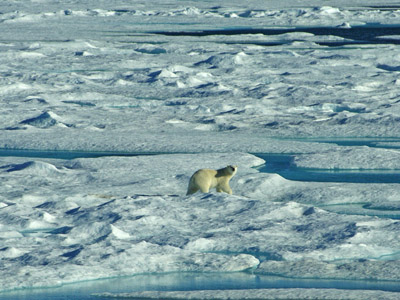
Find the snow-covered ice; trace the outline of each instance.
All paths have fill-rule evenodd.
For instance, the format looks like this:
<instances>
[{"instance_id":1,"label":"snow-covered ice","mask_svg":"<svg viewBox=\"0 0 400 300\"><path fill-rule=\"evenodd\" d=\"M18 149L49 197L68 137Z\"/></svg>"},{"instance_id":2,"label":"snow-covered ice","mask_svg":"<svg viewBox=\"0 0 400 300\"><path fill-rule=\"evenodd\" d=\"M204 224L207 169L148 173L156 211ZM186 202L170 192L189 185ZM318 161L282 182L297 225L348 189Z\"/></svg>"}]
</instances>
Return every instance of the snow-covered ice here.
<instances>
[{"instance_id":1,"label":"snow-covered ice","mask_svg":"<svg viewBox=\"0 0 400 300\"><path fill-rule=\"evenodd\" d=\"M53 286L93 279L174 272L224 273L241 272L301 279L399 281L399 217L400 96L399 1L354 0L331 3L320 0L294 1L221 1L217 4L206 1L63 1L0 1L0 178L0 290ZM290 289L273 291L258 289L233 294L231 290L163 294L105 293L103 297L195 298L246 299L333 297L396 299L397 292ZM230 181L234 195L214 193L185 196L189 177L199 168L220 168L229 164L239 165L238 174ZM321 175L321 180L289 180L285 167L295 172L314 172ZM390 180L367 182L356 179L361 173L389 174ZM268 158L279 154L288 158L281 170L268 168ZM326 172L348 173L346 182L336 182L322 176Z\"/></svg>"},{"instance_id":2,"label":"snow-covered ice","mask_svg":"<svg viewBox=\"0 0 400 300\"><path fill-rule=\"evenodd\" d=\"M396 293L371 291L350 291L326 289L310 290L296 288L298 289L267 289L245 290L214 290L194 291L164 292L153 292L151 291L145 292L110 294L108 293L98 294L99 297L125 299L197 299L216 299L220 300L229 299L262 299L266 300L289 299L358 299L397 299L398 294Z\"/></svg>"},{"instance_id":3,"label":"snow-covered ice","mask_svg":"<svg viewBox=\"0 0 400 300\"><path fill-rule=\"evenodd\" d=\"M71 160L31 160L5 157L1 159L3 187L1 197L2 274L2 288L52 286L75 281L145 273L178 271L215 272L232 272L250 270L259 274L272 274L305 278L399 280L398 239L399 222L395 220L343 213L330 212L329 204L347 204L351 202L375 205L389 205L400 196L396 185L377 185L292 182L274 174L259 173L251 167L261 164L262 160L249 154L240 153L214 154L185 154L127 157L86 158ZM240 173L231 180L235 195L212 193L184 197L189 176L201 166L225 165L232 160L238 164Z\"/></svg>"}]
</instances>

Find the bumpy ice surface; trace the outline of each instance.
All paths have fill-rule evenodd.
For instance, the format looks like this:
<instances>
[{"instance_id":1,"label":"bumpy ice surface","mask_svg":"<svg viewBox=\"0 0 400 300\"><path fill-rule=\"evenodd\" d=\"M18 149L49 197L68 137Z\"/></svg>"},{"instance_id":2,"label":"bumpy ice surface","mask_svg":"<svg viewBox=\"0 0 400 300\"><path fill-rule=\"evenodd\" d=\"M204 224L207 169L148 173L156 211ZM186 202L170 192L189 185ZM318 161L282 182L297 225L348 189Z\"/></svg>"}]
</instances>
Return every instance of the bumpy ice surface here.
<instances>
[{"instance_id":1,"label":"bumpy ice surface","mask_svg":"<svg viewBox=\"0 0 400 300\"><path fill-rule=\"evenodd\" d=\"M399 169L399 35L399 11L395 1L338 1L330 8L324 1L287 2L283 1L259 2L223 1L217 5L205 1L105 2L69 0L59 4L51 1L0 1L0 114L0 152L0 173L2 184L0 192L0 289L53 286L85 280L149 273L180 272L249 272L298 278L399 280L399 191L396 177ZM264 164L264 160L250 153L271 153L288 155L294 171L353 172L355 178L363 172L391 175L390 182L361 183L351 179L344 183L288 180L279 172L262 173L255 168ZM219 168L236 163L240 170L231 183L235 195L213 193L184 196L190 175L199 168ZM78 150L90 156L97 151L120 153L165 153L152 156L49 159L48 152L58 150ZM286 290L278 297L309 297L315 290ZM247 292L254 298L272 295L260 290ZM13 157L13 149L26 149L25 157ZM368 291L351 292L351 297L362 299ZM335 294L338 299L342 293L321 290L319 296ZM41 157L32 157L32 150L43 150ZM220 291L221 299L233 296L228 291ZM386 291L384 297L397 297Z\"/></svg>"}]
</instances>

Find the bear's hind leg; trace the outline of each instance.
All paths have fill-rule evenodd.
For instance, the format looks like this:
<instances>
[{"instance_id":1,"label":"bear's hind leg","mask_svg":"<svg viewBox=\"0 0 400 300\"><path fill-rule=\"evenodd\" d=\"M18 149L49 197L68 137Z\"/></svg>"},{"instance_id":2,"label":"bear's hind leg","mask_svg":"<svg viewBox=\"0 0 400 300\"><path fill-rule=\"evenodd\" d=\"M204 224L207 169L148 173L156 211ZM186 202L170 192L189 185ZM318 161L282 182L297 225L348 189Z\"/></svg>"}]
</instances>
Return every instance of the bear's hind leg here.
<instances>
[{"instance_id":1,"label":"bear's hind leg","mask_svg":"<svg viewBox=\"0 0 400 300\"><path fill-rule=\"evenodd\" d=\"M209 188L207 187L200 187L200 191L203 193L209 193Z\"/></svg>"},{"instance_id":2,"label":"bear's hind leg","mask_svg":"<svg viewBox=\"0 0 400 300\"><path fill-rule=\"evenodd\" d=\"M187 194L186 195L194 194L195 193L199 190L198 187L189 187L187 191Z\"/></svg>"}]
</instances>

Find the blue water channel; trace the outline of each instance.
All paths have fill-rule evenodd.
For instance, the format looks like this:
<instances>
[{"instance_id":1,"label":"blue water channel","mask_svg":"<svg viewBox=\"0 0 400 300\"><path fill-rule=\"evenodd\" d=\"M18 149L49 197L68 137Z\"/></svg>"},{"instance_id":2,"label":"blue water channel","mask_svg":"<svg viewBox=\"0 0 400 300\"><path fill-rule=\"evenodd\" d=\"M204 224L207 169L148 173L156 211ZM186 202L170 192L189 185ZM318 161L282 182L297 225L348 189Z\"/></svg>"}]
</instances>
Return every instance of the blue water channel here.
<instances>
[{"instance_id":1,"label":"blue water channel","mask_svg":"<svg viewBox=\"0 0 400 300\"><path fill-rule=\"evenodd\" d=\"M84 282L66 285L54 288L32 289L26 289L18 291L4 293L0 293L0 300L67 300L74 299L79 300L110 299L102 296L94 296L94 294L100 294L106 292L114 294L144 291L180 291L203 290L251 289L264 289L311 288L344 289L359 290L379 290L395 292L400 292L400 286L398 282L384 281L376 281L336 280L306 279L295 279L272 276L256 275L249 273L178 273L156 274L139 275L128 277Z\"/></svg>"},{"instance_id":2,"label":"blue water channel","mask_svg":"<svg viewBox=\"0 0 400 300\"><path fill-rule=\"evenodd\" d=\"M272 173L276 173L289 180L301 181L324 182L375 183L400 183L400 170L357 170L329 169L322 169L300 168L293 163L295 155L285 154L286 155L278 154L254 154L266 161L265 165L258 167L259 172Z\"/></svg>"},{"instance_id":3,"label":"blue water channel","mask_svg":"<svg viewBox=\"0 0 400 300\"><path fill-rule=\"evenodd\" d=\"M342 182L365 183L400 183L400 170L365 170L317 169L299 168L293 163L295 155L289 154L252 153L266 161L266 163L258 168L259 172L276 173L289 180L302 181L327 182ZM61 159L92 158L111 156L133 156L146 155L169 154L163 153L143 152L143 153L134 152L80 151L37 150L0 149L0 156L26 157L31 158ZM374 144L371 142L355 143L343 141L343 145L365 145L365 143L372 145Z\"/></svg>"}]
</instances>

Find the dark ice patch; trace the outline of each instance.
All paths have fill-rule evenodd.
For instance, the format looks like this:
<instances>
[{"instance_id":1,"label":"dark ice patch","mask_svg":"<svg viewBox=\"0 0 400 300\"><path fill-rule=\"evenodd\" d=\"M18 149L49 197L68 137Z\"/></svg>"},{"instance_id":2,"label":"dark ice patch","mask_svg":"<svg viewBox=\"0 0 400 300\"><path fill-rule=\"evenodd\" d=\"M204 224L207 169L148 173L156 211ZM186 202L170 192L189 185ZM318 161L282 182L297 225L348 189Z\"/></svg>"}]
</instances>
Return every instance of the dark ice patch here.
<instances>
[{"instance_id":1,"label":"dark ice patch","mask_svg":"<svg viewBox=\"0 0 400 300\"><path fill-rule=\"evenodd\" d=\"M308 208L303 212L303 216L307 216L311 215L315 213L315 211L314 207L310 207Z\"/></svg>"},{"instance_id":2,"label":"dark ice patch","mask_svg":"<svg viewBox=\"0 0 400 300\"><path fill-rule=\"evenodd\" d=\"M76 249L65 253L61 254L61 256L69 259L72 259L79 255L79 254L83 249L83 247L80 247Z\"/></svg>"},{"instance_id":3,"label":"dark ice patch","mask_svg":"<svg viewBox=\"0 0 400 300\"><path fill-rule=\"evenodd\" d=\"M377 68L387 71L394 72L400 72L400 66L392 66L384 64L379 64L378 63Z\"/></svg>"},{"instance_id":4,"label":"dark ice patch","mask_svg":"<svg viewBox=\"0 0 400 300\"><path fill-rule=\"evenodd\" d=\"M83 107L87 106L85 107L92 107L96 106L96 105L92 103L87 101L73 100L65 100L67 101L62 101L63 103L70 104L75 104Z\"/></svg>"},{"instance_id":5,"label":"dark ice patch","mask_svg":"<svg viewBox=\"0 0 400 300\"><path fill-rule=\"evenodd\" d=\"M34 165L36 163L32 161L28 161L30 162L24 162L26 163L12 165L7 171L8 172L20 171L30 167Z\"/></svg>"},{"instance_id":6,"label":"dark ice patch","mask_svg":"<svg viewBox=\"0 0 400 300\"><path fill-rule=\"evenodd\" d=\"M52 234L66 234L70 232L73 228L74 227L69 226L65 226L63 227L57 228L55 229L50 231L49 233Z\"/></svg>"},{"instance_id":7,"label":"dark ice patch","mask_svg":"<svg viewBox=\"0 0 400 300\"><path fill-rule=\"evenodd\" d=\"M59 122L53 118L51 116L48 112L45 112L39 115L39 116L27 119L19 123L25 125L30 125L39 128L43 128L43 129L52 127L53 126L57 124Z\"/></svg>"},{"instance_id":8,"label":"dark ice patch","mask_svg":"<svg viewBox=\"0 0 400 300\"><path fill-rule=\"evenodd\" d=\"M316 36L335 36L348 40L340 41L328 41L323 38L319 41L315 41L315 43L324 46L338 46L349 45L372 44L400 44L400 40L391 38L381 38L388 36L400 35L400 25L367 24L360 26L353 26L349 28L339 27L305 27L283 28L253 28L249 27L230 29L201 30L197 31L156 31L150 33L169 36L196 36L200 37L209 36L217 36L219 35L228 36L250 34L262 34L268 36L282 35L282 34L303 32L312 34ZM247 41L239 41L234 43L241 44L253 44L269 46L281 45L291 43L287 40L277 41L279 42ZM293 41L298 40L294 36ZM203 61L209 63L211 62Z\"/></svg>"},{"instance_id":9,"label":"dark ice patch","mask_svg":"<svg viewBox=\"0 0 400 300\"><path fill-rule=\"evenodd\" d=\"M48 103L45 99L38 97L31 97L23 101L26 103L33 103L44 104L48 104Z\"/></svg>"}]
</instances>

